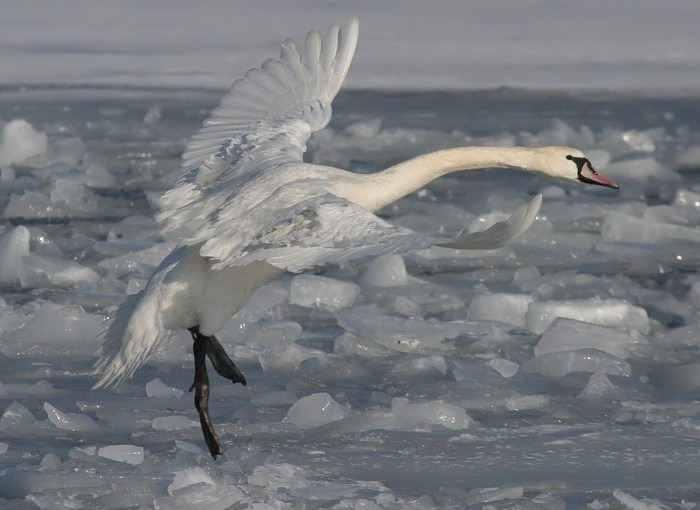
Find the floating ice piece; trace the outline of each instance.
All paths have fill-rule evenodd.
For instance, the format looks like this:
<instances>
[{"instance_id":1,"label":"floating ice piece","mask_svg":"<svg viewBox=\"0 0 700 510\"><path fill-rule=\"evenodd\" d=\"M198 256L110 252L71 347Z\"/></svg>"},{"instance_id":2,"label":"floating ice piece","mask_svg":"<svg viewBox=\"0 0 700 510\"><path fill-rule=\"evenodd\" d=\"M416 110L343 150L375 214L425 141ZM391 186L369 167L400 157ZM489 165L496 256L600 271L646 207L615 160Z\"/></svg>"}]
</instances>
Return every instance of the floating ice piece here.
<instances>
[{"instance_id":1,"label":"floating ice piece","mask_svg":"<svg viewBox=\"0 0 700 510\"><path fill-rule=\"evenodd\" d=\"M321 276L302 274L294 277L291 284L290 291L290 304L308 307L317 307L340 308L349 306L353 304L360 292L360 287L350 282L345 282Z\"/></svg>"},{"instance_id":2,"label":"floating ice piece","mask_svg":"<svg viewBox=\"0 0 700 510\"><path fill-rule=\"evenodd\" d=\"M199 427L199 423L183 415L173 415L171 416L161 416L157 417L152 420L152 427L154 430L165 431L169 431Z\"/></svg>"},{"instance_id":3,"label":"floating ice piece","mask_svg":"<svg viewBox=\"0 0 700 510\"><path fill-rule=\"evenodd\" d=\"M61 411L47 402L45 402L43 407L51 423L57 428L72 431L95 431L99 429L97 423L89 417L81 413L69 413Z\"/></svg>"},{"instance_id":4,"label":"floating ice piece","mask_svg":"<svg viewBox=\"0 0 700 510\"><path fill-rule=\"evenodd\" d=\"M95 339L103 327L101 317L84 312L81 307L70 305L65 306L46 302L24 326L4 336L0 352L8 357L27 356L45 356L49 355L62 356L74 356L80 353L93 353L95 346Z\"/></svg>"},{"instance_id":5,"label":"floating ice piece","mask_svg":"<svg viewBox=\"0 0 700 510\"><path fill-rule=\"evenodd\" d=\"M117 277L121 277L134 274L141 274L147 278L151 273L172 250L175 246L175 242L165 242L156 244L149 248L140 251L128 253L100 261L97 265L114 273Z\"/></svg>"},{"instance_id":6,"label":"floating ice piece","mask_svg":"<svg viewBox=\"0 0 700 510\"><path fill-rule=\"evenodd\" d=\"M438 374L444 376L447 372L447 362L443 356L433 355L413 359L397 363L391 370L391 373L401 378L406 378L425 377L431 374Z\"/></svg>"},{"instance_id":7,"label":"floating ice piece","mask_svg":"<svg viewBox=\"0 0 700 510\"><path fill-rule=\"evenodd\" d=\"M184 391L180 389L166 385L160 378L156 378L146 383L146 392L148 397L163 398L179 398L184 395Z\"/></svg>"},{"instance_id":8,"label":"floating ice piece","mask_svg":"<svg viewBox=\"0 0 700 510\"><path fill-rule=\"evenodd\" d=\"M517 327L524 328L526 324L525 317L529 306L533 301L532 297L526 294L492 293L494 294L481 294L474 297L471 302L467 315L468 320L483 321L497 321L513 325Z\"/></svg>"},{"instance_id":9,"label":"floating ice piece","mask_svg":"<svg viewBox=\"0 0 700 510\"><path fill-rule=\"evenodd\" d=\"M680 167L684 168L695 169L700 168L700 146L696 145L688 147L679 154L675 156L675 163Z\"/></svg>"},{"instance_id":10,"label":"floating ice piece","mask_svg":"<svg viewBox=\"0 0 700 510\"><path fill-rule=\"evenodd\" d=\"M619 300L611 299L602 300L598 299L580 300L543 301L530 304L526 317L526 328L535 333L542 333L558 318L568 318L599 325L610 326L639 331L644 334L648 334L650 329L650 323L645 309Z\"/></svg>"},{"instance_id":11,"label":"floating ice piece","mask_svg":"<svg viewBox=\"0 0 700 510\"><path fill-rule=\"evenodd\" d=\"M383 346L395 351L408 352L418 349L432 349L439 348L444 340L454 338L461 334L484 335L492 329L489 324L470 321L455 321L443 322L432 320L410 319L382 315L375 312L356 309L351 311L339 311L335 313L339 325L344 329L357 337L371 339Z\"/></svg>"},{"instance_id":12,"label":"floating ice piece","mask_svg":"<svg viewBox=\"0 0 700 510\"><path fill-rule=\"evenodd\" d=\"M314 394L301 398L291 406L286 415L289 422L301 429L312 429L346 417L349 413L349 409L335 401L328 393L323 392Z\"/></svg>"},{"instance_id":13,"label":"floating ice piece","mask_svg":"<svg viewBox=\"0 0 700 510\"><path fill-rule=\"evenodd\" d=\"M635 330L628 332L610 327L606 327L570 319L557 318L541 337L534 350L536 357L550 353L566 351L575 351L583 349L596 349L621 359L626 359L632 357L638 349L648 346L648 340ZM578 361L583 363L583 359Z\"/></svg>"},{"instance_id":14,"label":"floating ice piece","mask_svg":"<svg viewBox=\"0 0 700 510\"><path fill-rule=\"evenodd\" d=\"M264 371L296 371L302 362L308 359L315 358L322 359L327 356L324 352L299 345L294 343L266 349L258 355L258 361Z\"/></svg>"},{"instance_id":15,"label":"floating ice piece","mask_svg":"<svg viewBox=\"0 0 700 510\"><path fill-rule=\"evenodd\" d=\"M0 429L5 429L9 427L27 427L33 425L36 421L36 419L32 413L23 405L18 402L13 401L5 410L0 418Z\"/></svg>"},{"instance_id":16,"label":"floating ice piece","mask_svg":"<svg viewBox=\"0 0 700 510\"><path fill-rule=\"evenodd\" d=\"M148 110L145 115L143 119L144 124L152 126L158 123L161 117L161 109L159 105L152 105Z\"/></svg>"},{"instance_id":17,"label":"floating ice piece","mask_svg":"<svg viewBox=\"0 0 700 510\"><path fill-rule=\"evenodd\" d=\"M408 277L403 257L397 254L387 254L376 258L369 264L360 279L360 285L365 286L390 287L406 285Z\"/></svg>"},{"instance_id":18,"label":"floating ice piece","mask_svg":"<svg viewBox=\"0 0 700 510\"><path fill-rule=\"evenodd\" d=\"M594 401L602 401L619 400L621 397L620 393L617 387L613 385L606 375L601 373L593 373L588 382L581 392L577 396L577 398Z\"/></svg>"},{"instance_id":19,"label":"floating ice piece","mask_svg":"<svg viewBox=\"0 0 700 510\"><path fill-rule=\"evenodd\" d=\"M490 488L482 489L477 489L470 491L466 498L461 503L465 506L477 505L481 503L487 503L509 499L518 499L523 497L524 491L523 486L515 486L511 487Z\"/></svg>"},{"instance_id":20,"label":"floating ice piece","mask_svg":"<svg viewBox=\"0 0 700 510\"><path fill-rule=\"evenodd\" d=\"M216 483L207 472L200 467L196 467L188 469L182 470L176 472L172 483L168 485L167 489L169 494L172 495L178 490L192 485L201 483L211 485L216 485Z\"/></svg>"},{"instance_id":21,"label":"floating ice piece","mask_svg":"<svg viewBox=\"0 0 700 510\"><path fill-rule=\"evenodd\" d=\"M617 180L652 181L671 181L673 182L681 180L680 175L657 161L652 157L643 157L645 158L627 159L612 163L606 168L605 173L611 177Z\"/></svg>"},{"instance_id":22,"label":"floating ice piece","mask_svg":"<svg viewBox=\"0 0 700 510\"><path fill-rule=\"evenodd\" d=\"M504 403L507 410L514 411L522 411L534 409L540 409L546 407L551 404L551 399L545 395L525 395L523 396L514 396L505 399Z\"/></svg>"},{"instance_id":23,"label":"floating ice piece","mask_svg":"<svg viewBox=\"0 0 700 510\"><path fill-rule=\"evenodd\" d=\"M550 378L559 378L570 373L581 372L588 372L631 377L631 368L629 363L602 350L593 349L574 350L548 353L535 356L523 364L522 371L526 373L538 373ZM540 348L538 344L538 353ZM595 343L594 339L591 343Z\"/></svg>"},{"instance_id":24,"label":"floating ice piece","mask_svg":"<svg viewBox=\"0 0 700 510\"><path fill-rule=\"evenodd\" d=\"M617 242L654 243L662 243L678 241L700 242L700 231L694 228L648 219L643 219L627 214L619 212L611 212L606 216L601 229L602 238Z\"/></svg>"},{"instance_id":25,"label":"floating ice piece","mask_svg":"<svg viewBox=\"0 0 700 510\"><path fill-rule=\"evenodd\" d=\"M100 277L98 273L89 267L84 266L73 261L66 260L50 257L46 257L34 254L30 254L23 257L23 261L25 270L25 274L21 281L23 287L32 288L56 286L56 287L71 288L83 284L92 284L98 281Z\"/></svg>"},{"instance_id":26,"label":"floating ice piece","mask_svg":"<svg viewBox=\"0 0 700 510\"><path fill-rule=\"evenodd\" d=\"M37 132L30 123L23 119L14 119L6 124L3 128L2 133L2 140L0 144L0 165L11 165L15 163L20 163L32 157L45 153L48 147L46 134L41 132Z\"/></svg>"},{"instance_id":27,"label":"floating ice piece","mask_svg":"<svg viewBox=\"0 0 700 510\"><path fill-rule=\"evenodd\" d=\"M102 163L97 162L93 162L86 168L86 179L85 183L89 188L96 189L109 189L113 188L117 185L117 181L115 178Z\"/></svg>"},{"instance_id":28,"label":"floating ice piece","mask_svg":"<svg viewBox=\"0 0 700 510\"><path fill-rule=\"evenodd\" d=\"M468 428L473 421L463 408L438 400L425 402L411 403L406 398L393 398L391 413L399 420L415 426L426 425L437 425L456 430Z\"/></svg>"},{"instance_id":29,"label":"floating ice piece","mask_svg":"<svg viewBox=\"0 0 700 510\"><path fill-rule=\"evenodd\" d=\"M6 453L9 447L9 446L7 443L1 442L0 443L0 455Z\"/></svg>"},{"instance_id":30,"label":"floating ice piece","mask_svg":"<svg viewBox=\"0 0 700 510\"><path fill-rule=\"evenodd\" d=\"M495 358L489 361L489 365L495 370L500 373L503 377L508 378L512 377L517 374L520 368L518 364L509 360L502 358Z\"/></svg>"},{"instance_id":31,"label":"floating ice piece","mask_svg":"<svg viewBox=\"0 0 700 510\"><path fill-rule=\"evenodd\" d=\"M128 445L110 445L108 446L100 447L97 455L108 459L133 465L138 465L142 463L144 459L144 450L142 446Z\"/></svg>"},{"instance_id":32,"label":"floating ice piece","mask_svg":"<svg viewBox=\"0 0 700 510\"><path fill-rule=\"evenodd\" d=\"M638 499L624 491L620 489L615 489L613 492L613 496L628 509L633 510L665 510L666 506L647 499L642 500Z\"/></svg>"},{"instance_id":33,"label":"floating ice piece","mask_svg":"<svg viewBox=\"0 0 700 510\"><path fill-rule=\"evenodd\" d=\"M23 257L29 254L29 250L30 232L25 226L21 225L16 227L11 231L0 239L0 285L11 285L20 283L24 275L24 266Z\"/></svg>"},{"instance_id":34,"label":"floating ice piece","mask_svg":"<svg viewBox=\"0 0 700 510\"><path fill-rule=\"evenodd\" d=\"M196 454L200 454L202 451L201 447L193 443L186 441L179 440L175 440L175 444L176 448L186 452Z\"/></svg>"},{"instance_id":35,"label":"floating ice piece","mask_svg":"<svg viewBox=\"0 0 700 510\"><path fill-rule=\"evenodd\" d=\"M234 508L257 508L254 506L248 506L251 500L239 489L231 485L221 485L195 484L181 488L174 495L157 498L153 501L153 507L157 510L188 510L195 509L218 510L226 510ZM269 506L265 505L259 508L269 508Z\"/></svg>"},{"instance_id":36,"label":"floating ice piece","mask_svg":"<svg viewBox=\"0 0 700 510\"><path fill-rule=\"evenodd\" d=\"M45 470L55 470L59 469L61 465L61 461L59 457L55 454L48 453L50 454L45 454L40 463L40 467Z\"/></svg>"},{"instance_id":37,"label":"floating ice piece","mask_svg":"<svg viewBox=\"0 0 700 510\"><path fill-rule=\"evenodd\" d=\"M535 355L539 356L553 352L570 351L576 351L580 349L598 349L618 358L625 359L632 357L639 349L649 345L648 339L635 330L629 332L570 319L559 318L555 320L543 335L535 347Z\"/></svg>"}]
</instances>

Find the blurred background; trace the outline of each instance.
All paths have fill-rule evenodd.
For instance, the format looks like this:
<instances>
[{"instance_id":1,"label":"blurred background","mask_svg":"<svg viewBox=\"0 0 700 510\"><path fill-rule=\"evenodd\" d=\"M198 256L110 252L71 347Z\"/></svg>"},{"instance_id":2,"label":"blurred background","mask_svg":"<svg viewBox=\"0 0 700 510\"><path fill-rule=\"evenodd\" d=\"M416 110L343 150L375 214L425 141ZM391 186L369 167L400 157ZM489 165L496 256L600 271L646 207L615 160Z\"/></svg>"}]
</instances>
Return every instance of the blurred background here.
<instances>
[{"instance_id":1,"label":"blurred background","mask_svg":"<svg viewBox=\"0 0 700 510\"><path fill-rule=\"evenodd\" d=\"M452 1L390 0L379 2L364 0L349 2L315 0L240 2L163 0L107 2L81 0L14 2L0 2L0 84L85 84L224 88L245 70L278 53L280 42L288 37L302 38L310 27L323 31L333 21L359 17L361 42L346 86L353 89L459 90L497 87L671 90L700 89L700 30L700 3L695 0L626 0L608 1L542 0Z\"/></svg>"}]
</instances>

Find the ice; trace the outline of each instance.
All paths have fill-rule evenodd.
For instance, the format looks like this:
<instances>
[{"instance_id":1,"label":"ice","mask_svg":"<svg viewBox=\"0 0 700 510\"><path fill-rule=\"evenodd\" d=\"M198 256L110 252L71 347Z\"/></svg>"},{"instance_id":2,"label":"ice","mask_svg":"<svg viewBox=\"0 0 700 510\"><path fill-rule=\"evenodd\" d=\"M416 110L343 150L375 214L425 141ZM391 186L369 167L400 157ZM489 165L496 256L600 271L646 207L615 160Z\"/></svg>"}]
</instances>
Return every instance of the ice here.
<instances>
[{"instance_id":1,"label":"ice","mask_svg":"<svg viewBox=\"0 0 700 510\"><path fill-rule=\"evenodd\" d=\"M387 254L376 258L369 264L359 280L363 286L391 287L407 285L407 273L403 258L397 254Z\"/></svg>"},{"instance_id":2,"label":"ice","mask_svg":"<svg viewBox=\"0 0 700 510\"><path fill-rule=\"evenodd\" d=\"M131 465L140 465L144 460L144 450L141 446L127 445L110 445L108 446L100 447L97 452L98 456L103 457L118 462L122 462Z\"/></svg>"},{"instance_id":3,"label":"ice","mask_svg":"<svg viewBox=\"0 0 700 510\"><path fill-rule=\"evenodd\" d=\"M338 96L330 130L310 139L307 157L325 165L338 160L356 172L372 172L424 152L459 145L571 144L582 149L600 172L622 171L620 192L503 170L485 170L447 176L377 212L388 223L411 225L429 235L448 235L504 218L536 192L547 194L537 221L518 242L495 251L430 250L315 268L311 277L320 284L306 306L297 303L295 275L284 275L264 287L216 336L245 375L249 385L233 385L210 368L210 414L225 454L214 462L209 455L190 393L176 399L192 380L192 340L186 330L175 330L135 376L114 389L89 391L96 378L90 374L104 320L131 293L138 292L178 240L165 242L154 216L157 200L178 175L182 146L220 99L217 91L161 89L11 88L0 90L0 118L26 118L49 138L46 152L0 170L0 239L25 231L26 245L12 263L22 265L23 275L0 285L0 441L8 446L0 458L0 508L182 508L208 507L455 508L478 506L537 508L622 507L611 491L615 486L643 502L678 507L696 499L700 370L700 279L699 275L700 175L691 160L700 132L695 97L622 96L617 93L551 93L508 89L454 94L354 92ZM285 415L303 396L327 393L342 417L325 423L323 411L306 410L314 428L297 427ZM42 409L45 401L64 415L80 413L100 428L75 432L57 429ZM143 461L135 465L99 456L116 445L124 455L143 449ZM157 123L143 120L154 104L162 111Z\"/></svg>"},{"instance_id":4,"label":"ice","mask_svg":"<svg viewBox=\"0 0 700 510\"><path fill-rule=\"evenodd\" d=\"M621 395L617 388L611 382L605 374L599 373L593 373L590 377L588 382L581 392L576 396L581 399L591 401L600 401L619 400Z\"/></svg>"},{"instance_id":5,"label":"ice","mask_svg":"<svg viewBox=\"0 0 700 510\"><path fill-rule=\"evenodd\" d=\"M160 416L153 419L152 424L152 429L159 431L170 431L191 428L199 427L199 423L188 418L188 417L181 415L174 415L172 416Z\"/></svg>"},{"instance_id":6,"label":"ice","mask_svg":"<svg viewBox=\"0 0 700 510\"><path fill-rule=\"evenodd\" d=\"M61 465L61 460L57 455L48 453L50 454L45 454L40 463L40 467L46 470L57 470Z\"/></svg>"},{"instance_id":7,"label":"ice","mask_svg":"<svg viewBox=\"0 0 700 510\"><path fill-rule=\"evenodd\" d=\"M158 123L161 117L162 112L160 106L154 105L149 108L145 115L143 119L144 124L152 126Z\"/></svg>"},{"instance_id":8,"label":"ice","mask_svg":"<svg viewBox=\"0 0 700 510\"><path fill-rule=\"evenodd\" d=\"M613 496L628 509L633 510L663 510L665 505L663 506L647 499L641 500L636 498L630 494L620 489L615 489L613 492Z\"/></svg>"},{"instance_id":9,"label":"ice","mask_svg":"<svg viewBox=\"0 0 700 510\"><path fill-rule=\"evenodd\" d=\"M87 313L79 306L54 304L46 302L41 304L29 321L20 328L5 335L0 350L5 356L13 357L24 356L74 356L80 353L93 353L96 345L96 338L103 328L103 318Z\"/></svg>"},{"instance_id":10,"label":"ice","mask_svg":"<svg viewBox=\"0 0 700 510\"><path fill-rule=\"evenodd\" d=\"M523 329L526 325L525 317L529 306L533 301L531 296L524 294L516 294L494 293L492 294L482 294L474 297L471 302L468 310L467 317L470 320L481 321L497 321L506 323Z\"/></svg>"},{"instance_id":11,"label":"ice","mask_svg":"<svg viewBox=\"0 0 700 510\"><path fill-rule=\"evenodd\" d=\"M633 330L628 332L611 327L607 327L565 318L556 318L540 338L534 350L536 356L541 356L549 353L575 351L583 349L596 349L621 359L628 359L641 349L648 345L648 340L637 331ZM562 368L567 361L574 361L582 364L590 362L584 358L574 359L569 358L557 360L563 363ZM594 364L602 361L595 358L589 361Z\"/></svg>"},{"instance_id":12,"label":"ice","mask_svg":"<svg viewBox=\"0 0 700 510\"><path fill-rule=\"evenodd\" d=\"M46 152L48 147L46 134L41 132L37 132L31 124L23 119L14 119L3 126L2 131L2 138L0 142L0 166L20 163L32 157L40 155Z\"/></svg>"},{"instance_id":13,"label":"ice","mask_svg":"<svg viewBox=\"0 0 700 510\"><path fill-rule=\"evenodd\" d=\"M700 145L695 145L686 148L680 153L675 156L675 163L680 167L685 168L696 169L700 168Z\"/></svg>"},{"instance_id":14,"label":"ice","mask_svg":"<svg viewBox=\"0 0 700 510\"><path fill-rule=\"evenodd\" d=\"M0 442L0 455L1 455L7 452L9 445L6 443Z\"/></svg>"},{"instance_id":15,"label":"ice","mask_svg":"<svg viewBox=\"0 0 700 510\"><path fill-rule=\"evenodd\" d=\"M0 238L0 285L9 285L18 284L22 279L24 275L24 266L23 257L29 254L30 231L25 227L21 225L16 227L9 233Z\"/></svg>"},{"instance_id":16,"label":"ice","mask_svg":"<svg viewBox=\"0 0 700 510\"><path fill-rule=\"evenodd\" d=\"M567 318L599 325L617 327L632 330L636 330L644 334L649 333L650 329L649 319L645 309L616 299L593 299L584 300L570 300L534 302L529 306L526 316L526 329L538 334L545 332L557 318Z\"/></svg>"},{"instance_id":17,"label":"ice","mask_svg":"<svg viewBox=\"0 0 700 510\"><path fill-rule=\"evenodd\" d=\"M354 303L360 292L360 288L356 284L337 280L320 276L303 274L295 276L291 283L290 292L290 304L308 307L317 307L340 308L351 306Z\"/></svg>"},{"instance_id":18,"label":"ice","mask_svg":"<svg viewBox=\"0 0 700 510\"><path fill-rule=\"evenodd\" d=\"M197 484L201 484L216 485L216 484L209 474L200 467L195 467L193 468L187 469L176 472L172 483L168 487L168 492L171 496L176 492L182 488Z\"/></svg>"},{"instance_id":19,"label":"ice","mask_svg":"<svg viewBox=\"0 0 700 510\"><path fill-rule=\"evenodd\" d=\"M31 426L35 424L36 419L32 413L23 405L17 401L13 401L5 410L0 418L0 429L6 429L12 427L18 428Z\"/></svg>"},{"instance_id":20,"label":"ice","mask_svg":"<svg viewBox=\"0 0 700 510\"><path fill-rule=\"evenodd\" d=\"M512 377L518 373L520 366L516 363L506 359L502 358L495 358L489 361L489 365L500 374L504 377L508 378Z\"/></svg>"},{"instance_id":21,"label":"ice","mask_svg":"<svg viewBox=\"0 0 700 510\"><path fill-rule=\"evenodd\" d=\"M146 383L146 393L148 397L163 398L179 398L184 395L184 391L180 389L168 386L160 378L156 378Z\"/></svg>"},{"instance_id":22,"label":"ice","mask_svg":"<svg viewBox=\"0 0 700 510\"><path fill-rule=\"evenodd\" d=\"M79 413L75 413L63 412L58 409L46 401L43 406L43 407L50 421L55 427L60 429L80 432L95 431L99 429L97 423L92 419L86 415Z\"/></svg>"},{"instance_id":23,"label":"ice","mask_svg":"<svg viewBox=\"0 0 700 510\"><path fill-rule=\"evenodd\" d=\"M607 216L602 227L603 238L613 241L657 243L661 244L678 241L700 242L700 233L697 229L665 222L643 219L627 214L614 212Z\"/></svg>"},{"instance_id":24,"label":"ice","mask_svg":"<svg viewBox=\"0 0 700 510\"><path fill-rule=\"evenodd\" d=\"M328 393L323 392L302 397L293 404L288 411L286 416L289 422L301 429L312 429L341 419L345 417L349 414L349 409L335 401Z\"/></svg>"},{"instance_id":25,"label":"ice","mask_svg":"<svg viewBox=\"0 0 700 510\"><path fill-rule=\"evenodd\" d=\"M392 402L391 413L399 420L411 426L419 427L427 425L438 425L449 429L458 430L468 428L472 422L471 418L463 408L440 401L419 402L411 403L408 399L402 398L395 398Z\"/></svg>"},{"instance_id":26,"label":"ice","mask_svg":"<svg viewBox=\"0 0 700 510\"><path fill-rule=\"evenodd\" d=\"M631 376L631 367L629 363L617 357L596 348L583 348L572 350L565 350L536 355L521 366L524 373L538 373L547 377L554 378L562 377L570 373L583 372L591 372L611 375L626 376ZM554 348L563 348L564 342L561 342ZM596 345L595 341L588 337L592 345ZM602 340L598 345L603 346L606 341ZM612 348L618 352L622 353L622 349ZM536 348L540 353L540 344ZM608 349L614 344L610 343ZM547 347L543 344L542 349Z\"/></svg>"}]
</instances>

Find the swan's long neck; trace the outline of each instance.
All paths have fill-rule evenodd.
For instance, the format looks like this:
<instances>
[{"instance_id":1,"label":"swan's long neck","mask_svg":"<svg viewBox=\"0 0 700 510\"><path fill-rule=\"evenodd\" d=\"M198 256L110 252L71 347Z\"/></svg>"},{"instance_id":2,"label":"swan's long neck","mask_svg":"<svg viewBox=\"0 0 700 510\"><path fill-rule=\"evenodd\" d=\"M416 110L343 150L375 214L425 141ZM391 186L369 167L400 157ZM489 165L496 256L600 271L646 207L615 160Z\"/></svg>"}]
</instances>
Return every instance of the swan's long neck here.
<instances>
[{"instance_id":1,"label":"swan's long neck","mask_svg":"<svg viewBox=\"0 0 700 510\"><path fill-rule=\"evenodd\" d=\"M420 156L398 164L377 173L363 176L364 186L359 197L353 197L353 201L373 211L377 210L417 190L438 177L457 171L492 167L509 168L538 172L543 171L537 163L538 150L524 147L462 147L443 150Z\"/></svg>"}]
</instances>

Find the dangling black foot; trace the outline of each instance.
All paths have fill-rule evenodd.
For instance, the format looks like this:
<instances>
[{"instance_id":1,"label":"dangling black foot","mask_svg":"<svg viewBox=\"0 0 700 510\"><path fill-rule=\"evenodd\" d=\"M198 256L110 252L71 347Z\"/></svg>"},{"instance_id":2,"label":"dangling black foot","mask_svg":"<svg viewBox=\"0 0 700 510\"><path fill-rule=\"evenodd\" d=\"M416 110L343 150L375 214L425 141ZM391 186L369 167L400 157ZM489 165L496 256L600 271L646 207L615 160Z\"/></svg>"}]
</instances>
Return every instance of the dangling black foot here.
<instances>
[{"instance_id":1,"label":"dangling black foot","mask_svg":"<svg viewBox=\"0 0 700 510\"><path fill-rule=\"evenodd\" d=\"M193 348L195 363L195 377L194 382L190 390L195 389L195 406L199 414L201 426L205 441L213 458L216 459L222 452L217 435L213 427L208 410L209 390L209 384L206 366L206 341L193 333L194 339L194 344Z\"/></svg>"},{"instance_id":2,"label":"dangling black foot","mask_svg":"<svg viewBox=\"0 0 700 510\"><path fill-rule=\"evenodd\" d=\"M208 409L209 389L209 384L206 366L206 357L208 356L217 373L235 383L246 385L245 377L227 354L216 337L203 335L199 331L199 327L188 328L194 340L193 350L195 361L195 379L189 391L195 390L195 405L199 414L202 431L211 455L215 459L222 451L211 421Z\"/></svg>"}]
</instances>

